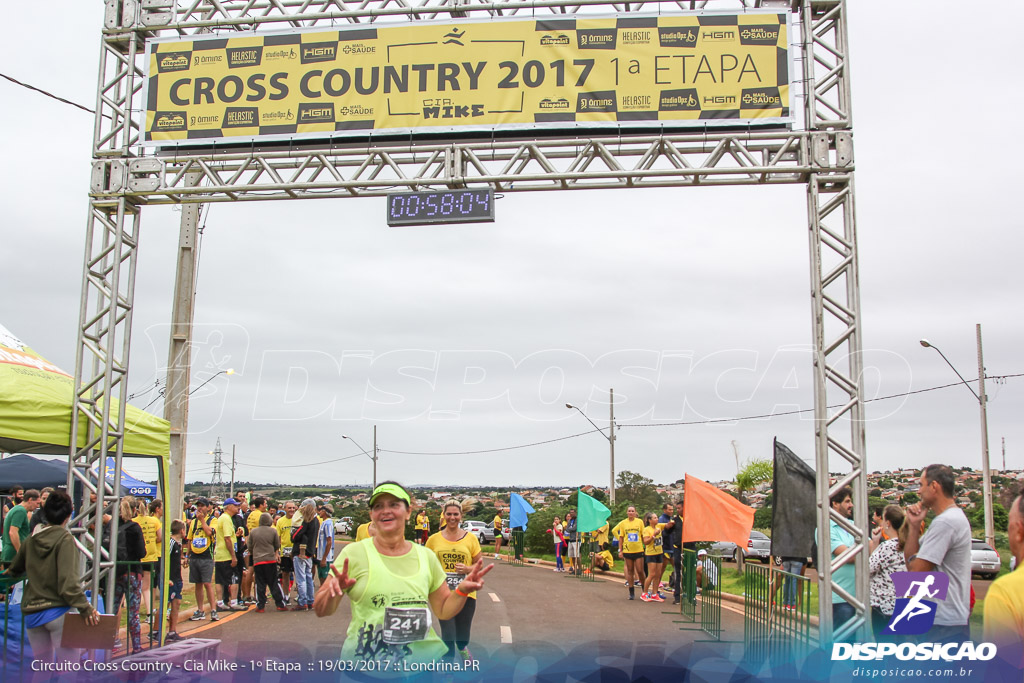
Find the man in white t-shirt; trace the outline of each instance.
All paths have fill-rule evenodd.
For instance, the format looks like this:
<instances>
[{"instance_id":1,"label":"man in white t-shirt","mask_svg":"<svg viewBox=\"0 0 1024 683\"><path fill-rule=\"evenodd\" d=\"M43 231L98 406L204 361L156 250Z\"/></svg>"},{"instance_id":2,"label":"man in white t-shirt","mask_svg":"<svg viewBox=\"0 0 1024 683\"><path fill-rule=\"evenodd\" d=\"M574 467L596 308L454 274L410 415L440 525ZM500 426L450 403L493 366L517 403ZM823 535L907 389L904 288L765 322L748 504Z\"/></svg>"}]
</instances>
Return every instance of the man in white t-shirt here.
<instances>
[{"instance_id":1,"label":"man in white t-shirt","mask_svg":"<svg viewBox=\"0 0 1024 683\"><path fill-rule=\"evenodd\" d=\"M923 469L920 481L920 503L912 505L907 510L908 537L904 549L908 571L915 572L941 571L949 577L949 588L945 600L937 600L934 625L926 634L929 642L963 642L970 639L970 628L971 532L970 524L962 510L956 505L954 497L955 475L949 466L934 464ZM931 510L936 515L922 538L921 525L926 515L926 510Z\"/></svg>"}]
</instances>

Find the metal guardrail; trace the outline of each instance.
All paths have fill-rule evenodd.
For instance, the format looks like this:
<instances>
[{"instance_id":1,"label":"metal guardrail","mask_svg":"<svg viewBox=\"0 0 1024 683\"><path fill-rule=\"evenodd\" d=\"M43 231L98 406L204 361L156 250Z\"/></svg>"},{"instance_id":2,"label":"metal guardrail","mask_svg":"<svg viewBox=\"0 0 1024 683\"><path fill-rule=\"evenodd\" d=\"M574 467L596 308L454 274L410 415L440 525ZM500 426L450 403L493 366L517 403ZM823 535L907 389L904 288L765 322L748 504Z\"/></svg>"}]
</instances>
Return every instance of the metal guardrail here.
<instances>
[{"instance_id":1,"label":"metal guardrail","mask_svg":"<svg viewBox=\"0 0 1024 683\"><path fill-rule=\"evenodd\" d=\"M816 638L812 633L811 614L811 582L807 577L787 572L772 566L757 566L747 563L744 569L744 632L745 658L752 662L764 662L768 660L791 661L809 652L816 644Z\"/></svg>"},{"instance_id":2,"label":"metal guardrail","mask_svg":"<svg viewBox=\"0 0 1024 683\"><path fill-rule=\"evenodd\" d=\"M508 563L513 566L524 566L525 544L525 531L517 530L512 530L510 541L508 548L509 552L509 558Z\"/></svg>"}]
</instances>

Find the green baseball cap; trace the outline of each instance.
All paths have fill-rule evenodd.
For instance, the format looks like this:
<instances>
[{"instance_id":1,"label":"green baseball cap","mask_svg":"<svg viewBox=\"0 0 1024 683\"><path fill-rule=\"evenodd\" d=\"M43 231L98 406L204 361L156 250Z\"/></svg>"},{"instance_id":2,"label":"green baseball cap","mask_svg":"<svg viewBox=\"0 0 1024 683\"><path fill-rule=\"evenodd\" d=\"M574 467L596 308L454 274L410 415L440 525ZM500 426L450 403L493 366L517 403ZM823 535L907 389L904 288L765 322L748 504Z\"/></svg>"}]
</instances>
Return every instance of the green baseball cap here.
<instances>
[{"instance_id":1,"label":"green baseball cap","mask_svg":"<svg viewBox=\"0 0 1024 683\"><path fill-rule=\"evenodd\" d=\"M385 494L389 494L399 499L404 501L411 506L411 501L408 493L400 486L393 484L386 483L380 485L375 488L369 500L369 504L371 507L379 496Z\"/></svg>"}]
</instances>

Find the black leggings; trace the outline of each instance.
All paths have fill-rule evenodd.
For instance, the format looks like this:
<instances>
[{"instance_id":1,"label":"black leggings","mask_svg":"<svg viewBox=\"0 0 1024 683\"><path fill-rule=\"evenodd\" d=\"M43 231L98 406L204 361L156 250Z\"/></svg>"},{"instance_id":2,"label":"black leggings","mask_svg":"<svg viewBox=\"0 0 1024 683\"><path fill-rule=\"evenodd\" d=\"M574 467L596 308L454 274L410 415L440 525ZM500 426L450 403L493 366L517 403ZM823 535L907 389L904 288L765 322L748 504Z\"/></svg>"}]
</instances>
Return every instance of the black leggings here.
<instances>
[{"instance_id":1,"label":"black leggings","mask_svg":"<svg viewBox=\"0 0 1024 683\"><path fill-rule=\"evenodd\" d=\"M458 649L463 649L469 644L471 626L477 602L475 598L468 598L463 608L454 618L447 620L440 620L441 636L448 649L447 655L453 655L457 644Z\"/></svg>"}]
</instances>

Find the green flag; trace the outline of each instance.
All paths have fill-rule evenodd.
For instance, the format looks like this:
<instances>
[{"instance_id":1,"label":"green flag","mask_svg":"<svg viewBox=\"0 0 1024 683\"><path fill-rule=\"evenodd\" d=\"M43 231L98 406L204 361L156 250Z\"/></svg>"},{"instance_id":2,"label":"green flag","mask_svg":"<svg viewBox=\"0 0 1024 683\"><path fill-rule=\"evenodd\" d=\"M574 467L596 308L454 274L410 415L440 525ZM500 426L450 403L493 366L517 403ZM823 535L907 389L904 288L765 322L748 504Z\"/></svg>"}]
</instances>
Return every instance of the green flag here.
<instances>
[{"instance_id":1,"label":"green flag","mask_svg":"<svg viewBox=\"0 0 1024 683\"><path fill-rule=\"evenodd\" d=\"M590 532L595 531L604 525L611 513L609 509L599 501L578 489L578 517L577 528L579 532Z\"/></svg>"}]
</instances>

